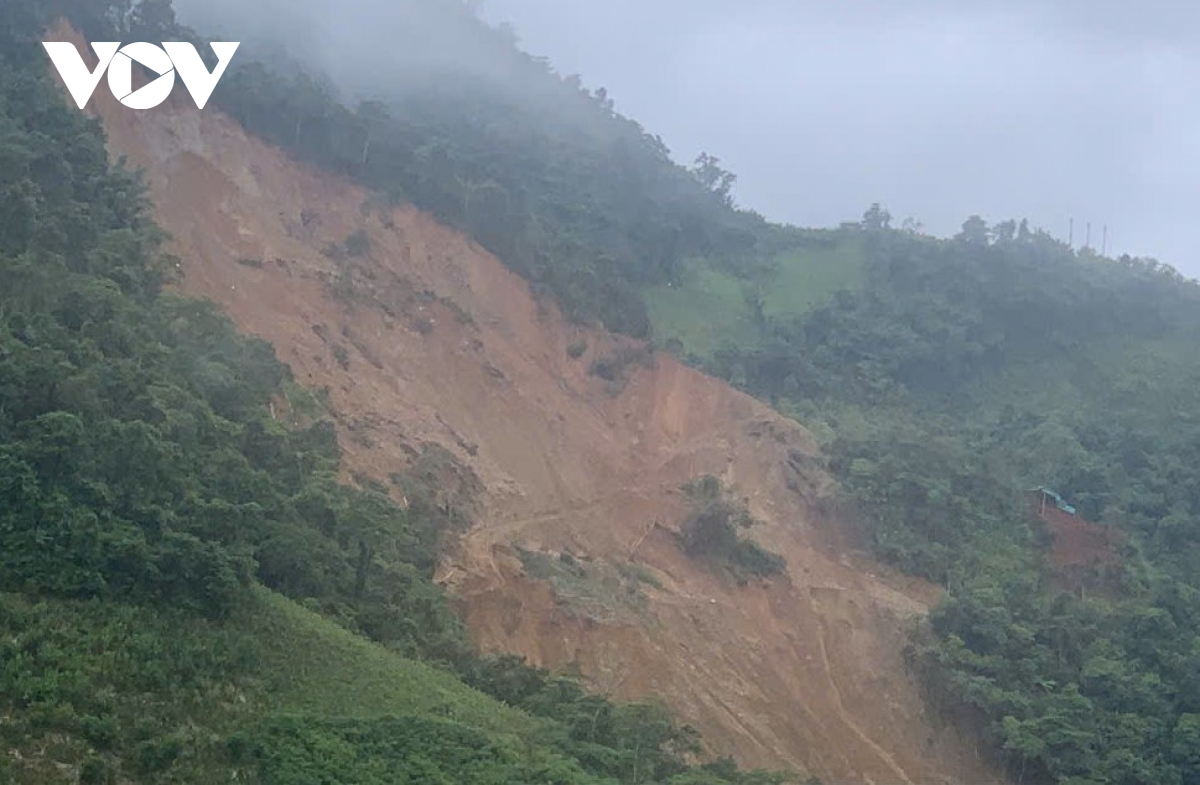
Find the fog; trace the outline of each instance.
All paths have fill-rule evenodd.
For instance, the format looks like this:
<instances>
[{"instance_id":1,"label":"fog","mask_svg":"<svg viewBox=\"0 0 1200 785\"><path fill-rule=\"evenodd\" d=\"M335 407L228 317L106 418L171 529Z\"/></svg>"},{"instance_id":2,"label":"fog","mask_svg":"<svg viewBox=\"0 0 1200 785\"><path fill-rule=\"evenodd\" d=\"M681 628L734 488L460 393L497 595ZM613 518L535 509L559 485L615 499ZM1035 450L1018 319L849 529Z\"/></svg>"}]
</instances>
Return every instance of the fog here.
<instances>
[{"instance_id":1,"label":"fog","mask_svg":"<svg viewBox=\"0 0 1200 785\"><path fill-rule=\"evenodd\" d=\"M1200 200L1200 7L1190 2L983 0L969 4L950 0L816 2L804 0L483 0L480 10L489 21L512 23L526 51L547 56L561 73L581 73L585 86L607 88L618 109L663 138L679 161L688 163L703 149L738 174L737 201L773 219L804 225L831 225L858 218L872 201L883 202L898 222L911 216L933 234L951 233L974 212L992 221L1024 217L1065 240L1073 218L1075 245L1082 244L1090 222L1092 243L1099 251L1107 225L1109 252L1156 256L1193 276L1200 275L1200 255L1194 250L1191 208ZM481 61L470 39L432 47L402 36L409 19L393 3L260 0L176 0L183 20L248 42L269 35L285 38L322 62L345 84L361 86L396 70L390 63L411 58L468 68Z\"/></svg>"}]
</instances>

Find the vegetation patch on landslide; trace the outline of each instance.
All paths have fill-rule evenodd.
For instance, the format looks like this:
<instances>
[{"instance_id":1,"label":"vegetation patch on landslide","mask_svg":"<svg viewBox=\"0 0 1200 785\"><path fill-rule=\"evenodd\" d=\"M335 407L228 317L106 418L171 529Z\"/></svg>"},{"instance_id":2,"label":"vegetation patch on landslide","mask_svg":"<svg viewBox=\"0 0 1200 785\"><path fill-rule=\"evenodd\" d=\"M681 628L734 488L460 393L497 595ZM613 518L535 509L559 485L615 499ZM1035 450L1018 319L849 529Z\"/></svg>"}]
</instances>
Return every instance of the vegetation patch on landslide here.
<instances>
[{"instance_id":1,"label":"vegetation patch on landslide","mask_svg":"<svg viewBox=\"0 0 1200 785\"><path fill-rule=\"evenodd\" d=\"M617 565L577 557L566 551L556 554L518 549L518 553L527 574L536 579L550 582L557 600L571 612L600 621L610 621L621 614L640 614L646 609L647 598L642 588L643 584L654 586L658 581L647 571L634 565L621 564Z\"/></svg>"},{"instance_id":2,"label":"vegetation patch on landslide","mask_svg":"<svg viewBox=\"0 0 1200 785\"><path fill-rule=\"evenodd\" d=\"M741 530L749 528L757 523L746 508L728 495L716 477L706 475L688 483L684 488L691 501L691 509L681 528L680 537L684 550L691 557L728 571L743 586L753 577L768 578L785 572L787 564L783 557L764 549L752 540L740 535Z\"/></svg>"}]
</instances>

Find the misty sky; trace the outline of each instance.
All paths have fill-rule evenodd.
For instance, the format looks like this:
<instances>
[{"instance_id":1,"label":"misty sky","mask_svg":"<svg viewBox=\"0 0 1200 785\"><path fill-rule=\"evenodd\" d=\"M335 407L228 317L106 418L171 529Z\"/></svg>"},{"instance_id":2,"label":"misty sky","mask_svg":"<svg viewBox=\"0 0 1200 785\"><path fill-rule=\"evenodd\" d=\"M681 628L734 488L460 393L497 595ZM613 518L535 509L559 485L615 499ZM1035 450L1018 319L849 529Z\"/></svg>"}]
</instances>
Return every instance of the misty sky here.
<instances>
[{"instance_id":1,"label":"misty sky","mask_svg":"<svg viewBox=\"0 0 1200 785\"><path fill-rule=\"evenodd\" d=\"M1077 246L1091 221L1093 245L1100 249L1102 225L1109 224L1109 251L1153 256L1200 277L1200 252L1194 211L1200 204L1200 2L1026 0L484 0L485 16L513 23L527 51L548 56L562 73L580 73L589 87L606 86L620 110L662 136L680 161L707 150L739 175L738 201L774 219L811 226L857 219L872 200L884 202L898 222L911 215L936 234L953 233L968 214L979 213L990 221L1024 217L1065 240L1073 216Z\"/></svg>"},{"instance_id":2,"label":"misty sky","mask_svg":"<svg viewBox=\"0 0 1200 785\"><path fill-rule=\"evenodd\" d=\"M1078 247L1091 221L1093 246L1100 249L1103 224L1109 227L1109 252L1153 256L1200 277L1200 248L1192 211L1200 206L1200 6L1196 0L758 0L480 0L487 19L512 23L528 52L547 56L562 74L580 73L588 87L606 86L620 110L663 138L679 161L688 163L703 149L739 175L737 201L776 220L817 227L858 219L873 200L885 203L898 223L911 216L937 235L954 233L969 214L978 213L991 222L1023 217L1065 240L1073 216ZM253 33L299 42L346 82L358 74L382 73L401 56L392 33L406 18L387 0L178 0L183 19L246 41ZM443 52L438 58L470 60L468 52Z\"/></svg>"}]
</instances>

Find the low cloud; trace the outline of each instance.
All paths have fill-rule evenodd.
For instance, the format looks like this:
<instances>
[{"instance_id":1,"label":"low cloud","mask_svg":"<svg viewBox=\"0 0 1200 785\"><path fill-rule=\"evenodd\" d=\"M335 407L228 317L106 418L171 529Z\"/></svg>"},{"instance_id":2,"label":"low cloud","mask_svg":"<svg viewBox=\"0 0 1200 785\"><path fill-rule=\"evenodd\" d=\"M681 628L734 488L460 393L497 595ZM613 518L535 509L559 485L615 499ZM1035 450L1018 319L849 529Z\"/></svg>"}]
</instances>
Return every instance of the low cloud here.
<instances>
[{"instance_id":1,"label":"low cloud","mask_svg":"<svg viewBox=\"0 0 1200 785\"><path fill-rule=\"evenodd\" d=\"M970 213L995 221L1023 217L1065 239L1073 218L1077 244L1091 227L1095 247L1108 227L1109 252L1156 256L1192 275L1200 275L1200 255L1192 248L1192 206L1200 201L1200 4L1185 2L1038 1L882 0L741 0L482 0L482 14L492 22L510 22L531 54L548 56L561 73L579 73L590 87L606 86L619 109L663 137L681 163L706 150L738 174L737 199L771 218L809 226L857 219L872 201L884 202L898 220L912 216L937 234L952 233ZM471 69L479 59L476 42L452 38L432 45L405 37L418 3L315 0L175 0L184 21L242 40L285 40L315 58L345 85L362 88L381 76L385 87L401 78L412 60Z\"/></svg>"}]
</instances>

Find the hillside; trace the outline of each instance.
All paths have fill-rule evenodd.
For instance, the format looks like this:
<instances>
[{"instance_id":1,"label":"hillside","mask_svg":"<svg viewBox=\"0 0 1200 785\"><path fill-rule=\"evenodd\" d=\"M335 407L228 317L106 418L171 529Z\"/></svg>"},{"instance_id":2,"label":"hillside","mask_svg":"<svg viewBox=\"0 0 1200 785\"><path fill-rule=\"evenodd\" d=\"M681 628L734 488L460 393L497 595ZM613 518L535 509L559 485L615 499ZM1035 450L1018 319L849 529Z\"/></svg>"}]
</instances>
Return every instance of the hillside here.
<instances>
[{"instance_id":1,"label":"hillside","mask_svg":"<svg viewBox=\"0 0 1200 785\"><path fill-rule=\"evenodd\" d=\"M474 486L446 452L430 448L391 480L405 487L396 500L362 476L338 483L343 461L322 391L303 388L269 345L239 333L210 303L181 296L167 284L180 276L136 176L110 165L101 126L72 109L37 51L51 8L27 1L0 8L0 168L0 519L0 779L14 783L219 782L489 783L522 782L579 785L624 782L780 783L786 775L739 771L729 760L699 761L698 735L656 703L622 703L586 693L576 681L475 651L433 579L436 561Z\"/></svg>"},{"instance_id":2,"label":"hillside","mask_svg":"<svg viewBox=\"0 0 1200 785\"><path fill-rule=\"evenodd\" d=\"M145 169L157 215L182 263L184 292L216 300L244 330L269 340L302 384L327 393L348 471L388 484L429 442L443 446L485 489L472 527L438 570L477 639L488 650L518 652L547 667L577 667L595 688L623 697L659 695L702 732L710 748L752 766L791 765L831 782L978 780L986 775L954 739L930 726L901 655L906 628L937 596L933 587L894 576L847 553L821 511L830 487L810 436L763 405L659 353L641 363L635 351L617 384L589 373L596 360L618 356L628 340L563 321L552 304L535 300L526 284L478 246L411 207L384 207L354 185L295 164L216 111L197 112L178 102L155 113L130 113L99 95L92 105L104 121L112 152ZM754 536L788 562L788 576L746 587L686 557L673 536L688 511L681 485L708 473L729 484L763 523ZM557 582L534 578L537 564L564 564L564 552L581 568ZM363 231L359 256L328 252Z\"/></svg>"},{"instance_id":3,"label":"hillside","mask_svg":"<svg viewBox=\"0 0 1200 785\"><path fill-rule=\"evenodd\" d=\"M957 237L942 240L893 230L867 213L860 232L867 244L862 283L800 317L770 320L754 345L726 346L709 367L822 430L835 472L869 528L877 554L889 563L947 586L949 599L932 615L931 637L917 647L935 701L945 709L976 716L1015 774L1041 781L1192 782L1196 775L1196 665L1200 660L1200 554L1194 472L1200 325L1200 286L1153 259L1104 258L1089 249L1075 250L1023 222L968 219ZM1040 522L1029 515L1023 490L1051 486L1077 508L1076 514Z\"/></svg>"},{"instance_id":4,"label":"hillside","mask_svg":"<svg viewBox=\"0 0 1200 785\"><path fill-rule=\"evenodd\" d=\"M3 687L38 696L31 704L7 715L4 758L0 768L6 782L39 783L104 782L118 772L109 755L131 749L133 763L120 774L158 782L219 782L236 776L251 781L284 782L307 766L309 777L341 774L346 782L365 782L370 767L391 764L399 782L412 782L395 750L360 748L356 755L352 733L370 732L375 722L397 734L420 728L437 736L474 735L469 743L533 748L531 755L508 772L512 777L541 756L572 769L565 758L550 752L538 720L471 689L449 674L389 652L275 594L258 589L230 621L218 625L197 623L178 614L106 604L53 601L31 602L13 595L0 596L8 652L25 651L22 672L10 674ZM306 736L309 750L293 745L286 761L279 740L291 733ZM341 746L356 762L314 754L323 743ZM453 773L454 752L437 762ZM337 741L339 726L350 738ZM63 721L75 713L74 728Z\"/></svg>"},{"instance_id":5,"label":"hillside","mask_svg":"<svg viewBox=\"0 0 1200 785\"><path fill-rule=\"evenodd\" d=\"M229 609L256 556L257 579L408 655L452 665L463 679L570 726L569 744L540 737L591 772L639 780L642 733L658 727L657 770L679 772L688 731L606 702L594 714L624 718L597 753L588 695L543 706L560 683L498 659L481 666L464 648L432 578L444 586L482 647L581 674L595 691L627 698L658 694L703 731L707 749L752 765L786 765L833 782L988 780L984 757L1022 782L1188 785L1200 773L1200 497L1195 483L1200 288L1160 262L1073 249L1023 222L970 218L947 240L895 229L880 204L835 231L776 226L733 205L732 175L706 154L688 169L672 163L662 142L614 111L609 98L520 51L508 33L483 26L466 3L404 0L403 58L380 46L349 53L327 74L250 58L233 70L204 114L177 102L139 115L96 97L111 152L146 170L158 221L173 233L182 292L214 300L245 332L269 340L295 377L209 319L198 342L181 340L169 306L118 311L137 326L138 367L182 369L185 409L155 393L194 476L181 486L205 502L140 485L110 498L111 466L61 460L64 440L92 456L101 436L144 447L139 430L108 423L103 373L38 387L70 365L40 364L43 335L65 343L71 362L95 363L93 347L123 352L101 289L152 290L161 271L120 264L112 246L133 230L135 258L151 234L109 190L63 192L66 171L90 188L96 153L46 165L40 136L1 149L19 184L3 193L16 227L0 251L61 265L69 241L91 250L61 293L18 263L10 344L19 348L21 389L103 417L83 439L73 420L16 407L14 477L66 478L72 515L112 514L122 536L151 532L137 579L106 588L109 567L82 559L65 581L49 581L51 558L9 559L45 591L87 590L142 601L160 591L173 603L214 614ZM63 0L84 31L127 38L187 38L165 3L103 7ZM1077 506L1077 515L1031 515L1025 491L1048 484ZM197 446L180 426L209 406L219 427ZM202 575L199 591L159 568L181 558ZM52 483L14 509L62 503ZM213 510L232 511L255 525L229 534ZM81 209L105 227L97 238L66 218ZM444 54L467 40L474 55L465 68ZM213 454L238 482L198 469ZM17 102L34 125L59 116ZM638 341L648 336L710 377ZM339 488L327 484L333 451L341 454ZM102 553L120 553L122 538L101 538ZM15 553L39 554L29 534ZM875 558L853 551L860 532Z\"/></svg>"}]
</instances>

